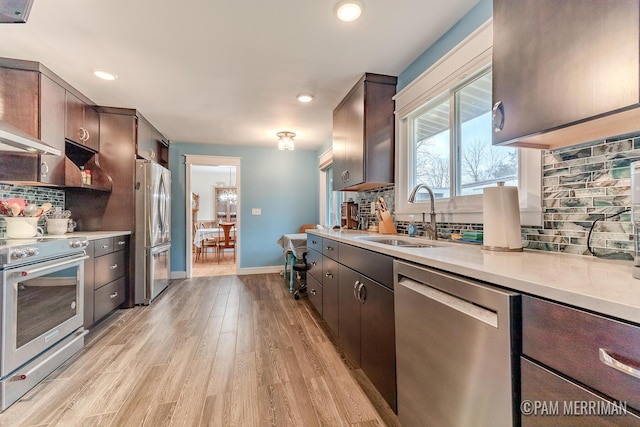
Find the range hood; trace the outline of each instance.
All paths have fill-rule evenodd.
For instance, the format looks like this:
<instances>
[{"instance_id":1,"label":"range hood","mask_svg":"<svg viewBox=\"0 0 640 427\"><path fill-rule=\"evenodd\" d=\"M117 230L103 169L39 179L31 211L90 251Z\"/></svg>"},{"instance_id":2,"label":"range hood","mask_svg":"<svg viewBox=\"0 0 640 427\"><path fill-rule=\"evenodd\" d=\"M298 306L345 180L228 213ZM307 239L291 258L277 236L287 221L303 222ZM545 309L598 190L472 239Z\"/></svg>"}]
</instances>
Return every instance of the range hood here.
<instances>
[{"instance_id":1,"label":"range hood","mask_svg":"<svg viewBox=\"0 0 640 427\"><path fill-rule=\"evenodd\" d=\"M0 23L26 23L34 0L0 0Z\"/></svg>"},{"instance_id":2,"label":"range hood","mask_svg":"<svg viewBox=\"0 0 640 427\"><path fill-rule=\"evenodd\" d=\"M0 120L0 152L5 151L33 153L59 155L61 155L61 151L37 139L4 121Z\"/></svg>"}]
</instances>

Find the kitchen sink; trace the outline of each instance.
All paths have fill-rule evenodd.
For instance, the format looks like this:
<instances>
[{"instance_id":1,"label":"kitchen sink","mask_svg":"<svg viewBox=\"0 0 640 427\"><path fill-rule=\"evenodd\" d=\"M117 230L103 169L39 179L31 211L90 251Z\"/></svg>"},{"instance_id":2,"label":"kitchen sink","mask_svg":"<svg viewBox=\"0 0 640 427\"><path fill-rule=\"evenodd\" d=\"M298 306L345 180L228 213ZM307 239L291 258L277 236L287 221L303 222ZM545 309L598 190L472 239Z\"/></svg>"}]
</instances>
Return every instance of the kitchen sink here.
<instances>
[{"instance_id":1,"label":"kitchen sink","mask_svg":"<svg viewBox=\"0 0 640 427\"><path fill-rule=\"evenodd\" d=\"M419 242L414 240L410 240L394 238L386 237L372 237L368 236L359 238L361 240L378 243L384 244L392 246L408 248L434 248L439 246L426 243Z\"/></svg>"}]
</instances>

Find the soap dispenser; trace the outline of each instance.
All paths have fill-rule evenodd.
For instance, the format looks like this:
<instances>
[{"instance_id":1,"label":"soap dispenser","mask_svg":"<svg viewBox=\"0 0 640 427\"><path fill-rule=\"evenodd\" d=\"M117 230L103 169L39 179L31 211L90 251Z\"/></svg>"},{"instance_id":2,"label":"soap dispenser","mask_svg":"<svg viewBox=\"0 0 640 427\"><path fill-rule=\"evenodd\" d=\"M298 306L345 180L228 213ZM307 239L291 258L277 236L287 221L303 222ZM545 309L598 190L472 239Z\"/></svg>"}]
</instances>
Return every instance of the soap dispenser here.
<instances>
[{"instance_id":1,"label":"soap dispenser","mask_svg":"<svg viewBox=\"0 0 640 427\"><path fill-rule=\"evenodd\" d=\"M414 219L414 215L410 215L410 219L408 227L408 235L411 237L415 237L416 235L416 227Z\"/></svg>"}]
</instances>

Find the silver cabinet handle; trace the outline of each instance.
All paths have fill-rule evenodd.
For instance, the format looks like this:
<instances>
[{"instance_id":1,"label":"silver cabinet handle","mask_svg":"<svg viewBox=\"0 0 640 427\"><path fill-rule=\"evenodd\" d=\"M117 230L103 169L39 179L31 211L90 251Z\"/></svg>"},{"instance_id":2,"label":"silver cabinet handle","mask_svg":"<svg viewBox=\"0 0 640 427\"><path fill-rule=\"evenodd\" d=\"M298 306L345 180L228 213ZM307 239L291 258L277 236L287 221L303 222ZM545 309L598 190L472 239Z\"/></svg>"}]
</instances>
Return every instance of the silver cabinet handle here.
<instances>
[{"instance_id":1,"label":"silver cabinet handle","mask_svg":"<svg viewBox=\"0 0 640 427\"><path fill-rule=\"evenodd\" d=\"M41 163L41 175L42 177L46 177L47 176L49 172L49 168L47 162L43 161Z\"/></svg>"},{"instance_id":2,"label":"silver cabinet handle","mask_svg":"<svg viewBox=\"0 0 640 427\"><path fill-rule=\"evenodd\" d=\"M625 363L615 359L613 356L618 356L616 355L610 355L607 351L602 348L599 348L599 357L600 361L606 365L622 372L635 378L640 379L640 369L629 365L629 362Z\"/></svg>"},{"instance_id":3,"label":"silver cabinet handle","mask_svg":"<svg viewBox=\"0 0 640 427\"><path fill-rule=\"evenodd\" d=\"M333 275L330 273L328 271L325 275L327 278L332 279L333 279Z\"/></svg>"},{"instance_id":4,"label":"silver cabinet handle","mask_svg":"<svg viewBox=\"0 0 640 427\"><path fill-rule=\"evenodd\" d=\"M101 245L101 248L104 249L109 248L109 245Z\"/></svg>"},{"instance_id":5,"label":"silver cabinet handle","mask_svg":"<svg viewBox=\"0 0 640 427\"><path fill-rule=\"evenodd\" d=\"M330 246L326 246L326 250L333 251L334 249L334 248Z\"/></svg>"},{"instance_id":6,"label":"silver cabinet handle","mask_svg":"<svg viewBox=\"0 0 640 427\"><path fill-rule=\"evenodd\" d=\"M151 159L155 159L156 155L154 150L152 149L150 149L148 150L149 156Z\"/></svg>"},{"instance_id":7,"label":"silver cabinet handle","mask_svg":"<svg viewBox=\"0 0 640 427\"><path fill-rule=\"evenodd\" d=\"M353 294L355 299L357 300L359 299L358 296L357 291L358 293L358 288L361 283L359 280L356 280L353 287Z\"/></svg>"},{"instance_id":8,"label":"silver cabinet handle","mask_svg":"<svg viewBox=\"0 0 640 427\"><path fill-rule=\"evenodd\" d=\"M90 138L90 134L88 130L84 129L85 133L85 137L84 142L88 141Z\"/></svg>"},{"instance_id":9,"label":"silver cabinet handle","mask_svg":"<svg viewBox=\"0 0 640 427\"><path fill-rule=\"evenodd\" d=\"M310 293L315 296L317 292L316 289L311 289Z\"/></svg>"},{"instance_id":10,"label":"silver cabinet handle","mask_svg":"<svg viewBox=\"0 0 640 427\"><path fill-rule=\"evenodd\" d=\"M112 299L118 296L118 292L114 292L114 293L110 295L110 299Z\"/></svg>"},{"instance_id":11,"label":"silver cabinet handle","mask_svg":"<svg viewBox=\"0 0 640 427\"><path fill-rule=\"evenodd\" d=\"M358 288L358 297L357 299L363 304L365 303L366 297L366 286L363 284L365 283L360 283L360 284Z\"/></svg>"},{"instance_id":12,"label":"silver cabinet handle","mask_svg":"<svg viewBox=\"0 0 640 427\"><path fill-rule=\"evenodd\" d=\"M311 266L315 266L314 267L317 265L316 262L311 262Z\"/></svg>"},{"instance_id":13,"label":"silver cabinet handle","mask_svg":"<svg viewBox=\"0 0 640 427\"><path fill-rule=\"evenodd\" d=\"M125 245L126 243L126 241L119 241L116 243L120 246Z\"/></svg>"},{"instance_id":14,"label":"silver cabinet handle","mask_svg":"<svg viewBox=\"0 0 640 427\"><path fill-rule=\"evenodd\" d=\"M350 175L348 170L346 170L345 173L345 182L348 182L350 178Z\"/></svg>"},{"instance_id":15,"label":"silver cabinet handle","mask_svg":"<svg viewBox=\"0 0 640 427\"><path fill-rule=\"evenodd\" d=\"M316 243L317 245L317 241L313 240L310 242L315 245Z\"/></svg>"},{"instance_id":16,"label":"silver cabinet handle","mask_svg":"<svg viewBox=\"0 0 640 427\"><path fill-rule=\"evenodd\" d=\"M115 265L110 266L110 269L114 270L115 269L118 267L118 264L113 264Z\"/></svg>"},{"instance_id":17,"label":"silver cabinet handle","mask_svg":"<svg viewBox=\"0 0 640 427\"><path fill-rule=\"evenodd\" d=\"M494 132L499 132L503 130L505 118L504 107L502 101L497 101L493 107L492 112L492 120L494 128ZM500 117L499 123L497 120L499 113Z\"/></svg>"}]
</instances>

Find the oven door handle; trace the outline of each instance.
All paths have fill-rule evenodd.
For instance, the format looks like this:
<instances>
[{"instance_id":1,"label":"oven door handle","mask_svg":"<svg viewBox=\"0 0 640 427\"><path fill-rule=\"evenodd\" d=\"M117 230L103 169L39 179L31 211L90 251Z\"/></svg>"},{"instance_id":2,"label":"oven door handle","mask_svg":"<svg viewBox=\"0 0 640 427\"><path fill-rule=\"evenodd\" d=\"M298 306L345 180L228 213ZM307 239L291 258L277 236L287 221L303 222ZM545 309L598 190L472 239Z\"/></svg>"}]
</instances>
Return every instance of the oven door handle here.
<instances>
[{"instance_id":1,"label":"oven door handle","mask_svg":"<svg viewBox=\"0 0 640 427\"><path fill-rule=\"evenodd\" d=\"M25 276L54 268L56 268L88 259L90 257L86 255L82 257L74 257L73 259L51 264L45 266L33 268L28 270L24 270L20 271L20 275L24 277Z\"/></svg>"},{"instance_id":2,"label":"oven door handle","mask_svg":"<svg viewBox=\"0 0 640 427\"><path fill-rule=\"evenodd\" d=\"M71 343L68 343L68 345L63 346L36 365L32 367L29 371L14 375L13 378L15 380L25 380L29 378L33 373L38 371L43 366L48 363L52 359L64 352ZM76 332L75 340L88 334L89 330L83 330Z\"/></svg>"}]
</instances>

